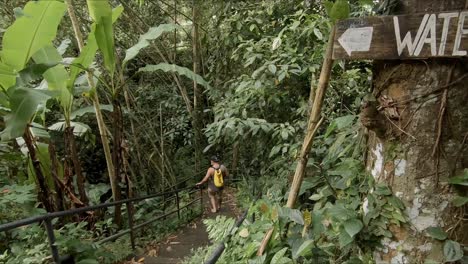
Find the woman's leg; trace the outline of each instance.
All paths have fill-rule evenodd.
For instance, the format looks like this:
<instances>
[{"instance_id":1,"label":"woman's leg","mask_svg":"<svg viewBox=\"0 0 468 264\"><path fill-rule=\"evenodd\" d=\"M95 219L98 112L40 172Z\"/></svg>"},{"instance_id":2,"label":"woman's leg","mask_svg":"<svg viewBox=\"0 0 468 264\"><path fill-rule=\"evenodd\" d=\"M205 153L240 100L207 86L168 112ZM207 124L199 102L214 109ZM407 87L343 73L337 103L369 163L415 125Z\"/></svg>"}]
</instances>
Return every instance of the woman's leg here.
<instances>
[{"instance_id":1,"label":"woman's leg","mask_svg":"<svg viewBox=\"0 0 468 264\"><path fill-rule=\"evenodd\" d=\"M210 199L211 207L211 212L215 213L217 210L216 199L215 195L216 193L211 191L208 187L208 194Z\"/></svg>"},{"instance_id":2,"label":"woman's leg","mask_svg":"<svg viewBox=\"0 0 468 264\"><path fill-rule=\"evenodd\" d=\"M221 207L222 203L223 188L222 190L221 188L218 192L217 203L218 201L217 206L217 210L219 211Z\"/></svg>"}]
</instances>

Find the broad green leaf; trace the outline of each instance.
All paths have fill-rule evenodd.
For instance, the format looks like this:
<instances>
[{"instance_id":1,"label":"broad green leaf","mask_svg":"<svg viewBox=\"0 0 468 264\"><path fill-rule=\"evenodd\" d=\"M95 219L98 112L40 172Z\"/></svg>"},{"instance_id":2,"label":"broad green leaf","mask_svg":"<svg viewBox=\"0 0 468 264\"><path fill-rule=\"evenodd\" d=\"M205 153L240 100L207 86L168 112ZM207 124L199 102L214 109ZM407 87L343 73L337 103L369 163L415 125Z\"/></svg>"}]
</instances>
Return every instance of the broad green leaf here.
<instances>
[{"instance_id":1,"label":"broad green leaf","mask_svg":"<svg viewBox=\"0 0 468 264\"><path fill-rule=\"evenodd\" d=\"M349 115L345 116L339 117L333 120L333 121L336 125L339 130L341 130L345 128L347 128L353 124L353 122L356 118L356 116L354 115Z\"/></svg>"},{"instance_id":2,"label":"broad green leaf","mask_svg":"<svg viewBox=\"0 0 468 264\"><path fill-rule=\"evenodd\" d=\"M461 175L456 176L449 179L449 183L455 185L468 186L468 169L465 169Z\"/></svg>"},{"instance_id":3,"label":"broad green leaf","mask_svg":"<svg viewBox=\"0 0 468 264\"><path fill-rule=\"evenodd\" d=\"M349 219L354 218L356 217L356 213L352 210L346 208L341 204L337 204L327 210L330 216L339 221L345 221Z\"/></svg>"},{"instance_id":4,"label":"broad green leaf","mask_svg":"<svg viewBox=\"0 0 468 264\"><path fill-rule=\"evenodd\" d=\"M43 79L43 74L48 70L56 66L58 64L54 63L45 64L41 63L32 63L31 65L19 72L19 77L17 80L17 86L21 87L22 86L28 86L29 83L38 81Z\"/></svg>"},{"instance_id":5,"label":"broad green leaf","mask_svg":"<svg viewBox=\"0 0 468 264\"><path fill-rule=\"evenodd\" d=\"M455 197L452 201L453 205L457 207L460 207L466 204L467 202L468 204L468 197L464 197L459 196Z\"/></svg>"},{"instance_id":6,"label":"broad green leaf","mask_svg":"<svg viewBox=\"0 0 468 264\"><path fill-rule=\"evenodd\" d=\"M48 89L58 92L59 99L61 103L63 108L68 110L71 106L73 98L72 94L70 92L67 88L67 81L69 77L68 73L63 65L59 64L52 68L47 70L43 75L45 80L47 81ZM36 63L42 63L57 64L61 62L62 58L58 50L51 45L47 45L34 54L33 58Z\"/></svg>"},{"instance_id":7,"label":"broad green leaf","mask_svg":"<svg viewBox=\"0 0 468 264\"><path fill-rule=\"evenodd\" d=\"M274 64L270 64L268 67L269 71L273 74L275 74L277 70L277 68Z\"/></svg>"},{"instance_id":8,"label":"broad green leaf","mask_svg":"<svg viewBox=\"0 0 468 264\"><path fill-rule=\"evenodd\" d=\"M80 53L79 57L72 61L72 65L78 65L81 67L72 66L70 70L70 77L67 84L70 90L73 87L75 80L80 73L83 72L83 68L87 68L91 65L94 60L98 47L95 36L96 32L96 23L93 23L91 27L91 31L89 35L88 34L87 44ZM120 16L124 10L122 6L117 6L119 7L114 8L112 12L112 22L115 23ZM71 90L72 94L74 92Z\"/></svg>"},{"instance_id":9,"label":"broad green leaf","mask_svg":"<svg viewBox=\"0 0 468 264\"><path fill-rule=\"evenodd\" d=\"M177 73L181 75L185 76L201 85L205 86L206 87L210 87L208 83L199 75L195 73L189 69L185 67L182 67L177 65L164 63L159 63L161 64L153 65L148 65L144 67L139 69L139 72L154 72L160 70L166 72L170 72Z\"/></svg>"},{"instance_id":10,"label":"broad green leaf","mask_svg":"<svg viewBox=\"0 0 468 264\"><path fill-rule=\"evenodd\" d=\"M112 9L110 5L108 0L86 0L88 7L89 12L95 23L95 29L94 33L96 40L98 46L101 51L104 58L104 64L109 72L114 73L115 69L114 39L114 34L112 26Z\"/></svg>"},{"instance_id":11,"label":"broad green leaf","mask_svg":"<svg viewBox=\"0 0 468 264\"><path fill-rule=\"evenodd\" d=\"M50 137L50 135L46 128L41 125L33 122L31 125L31 132L33 136L38 138L49 139Z\"/></svg>"},{"instance_id":12,"label":"broad green leaf","mask_svg":"<svg viewBox=\"0 0 468 264\"><path fill-rule=\"evenodd\" d=\"M330 16L332 19L333 20L344 19L349 17L350 11L349 3L345 0L337 0L334 4L330 11Z\"/></svg>"},{"instance_id":13,"label":"broad green leaf","mask_svg":"<svg viewBox=\"0 0 468 264\"><path fill-rule=\"evenodd\" d=\"M390 189L387 185L383 184L378 184L375 189L374 193L378 195L391 195L392 193Z\"/></svg>"},{"instance_id":14,"label":"broad green leaf","mask_svg":"<svg viewBox=\"0 0 468 264\"><path fill-rule=\"evenodd\" d=\"M314 31L313 29L314 35L318 38L316 39L321 40L323 39L323 35L319 29L318 28L314 28Z\"/></svg>"},{"instance_id":15,"label":"broad green leaf","mask_svg":"<svg viewBox=\"0 0 468 264\"><path fill-rule=\"evenodd\" d=\"M331 11L333 7L334 3L330 1L324 1L323 4L325 8L326 13L330 16L331 16Z\"/></svg>"},{"instance_id":16,"label":"broad green leaf","mask_svg":"<svg viewBox=\"0 0 468 264\"><path fill-rule=\"evenodd\" d=\"M459 243L451 240L447 240L444 244L443 249L444 256L446 261L451 262L460 260L463 256L463 252Z\"/></svg>"},{"instance_id":17,"label":"broad green leaf","mask_svg":"<svg viewBox=\"0 0 468 264\"><path fill-rule=\"evenodd\" d=\"M303 225L304 225L304 221L303 216L300 210L296 209L292 209L290 210L290 214L289 216L291 220L298 224Z\"/></svg>"},{"instance_id":18,"label":"broad green leaf","mask_svg":"<svg viewBox=\"0 0 468 264\"><path fill-rule=\"evenodd\" d=\"M310 252L312 247L313 247L313 242L315 242L311 239L304 241L301 245L297 250L298 251L293 252L293 258L296 259L301 256L303 256Z\"/></svg>"},{"instance_id":19,"label":"broad green leaf","mask_svg":"<svg viewBox=\"0 0 468 264\"><path fill-rule=\"evenodd\" d=\"M438 227L430 227L425 230L428 235L433 238L439 240L443 240L447 239L448 235L447 234L442 228Z\"/></svg>"},{"instance_id":20,"label":"broad green leaf","mask_svg":"<svg viewBox=\"0 0 468 264\"><path fill-rule=\"evenodd\" d=\"M350 235L348 236L353 237L362 230L363 226L362 222L358 219L354 218L355 219L350 219L343 223L345 224L343 224L345 231Z\"/></svg>"},{"instance_id":21,"label":"broad green leaf","mask_svg":"<svg viewBox=\"0 0 468 264\"><path fill-rule=\"evenodd\" d=\"M11 66L4 64L0 61L0 87L4 92L14 85L16 81L16 73L15 69Z\"/></svg>"},{"instance_id":22,"label":"broad green leaf","mask_svg":"<svg viewBox=\"0 0 468 264\"><path fill-rule=\"evenodd\" d=\"M76 136L81 136L86 133L86 132L91 130L91 128L87 125L83 123L79 122L70 122L70 126L73 127L73 134ZM66 123L64 122L58 122L48 127L49 130L58 131L62 132L65 131L66 125Z\"/></svg>"},{"instance_id":23,"label":"broad green leaf","mask_svg":"<svg viewBox=\"0 0 468 264\"><path fill-rule=\"evenodd\" d=\"M72 65L76 65L70 67L70 77L67 84L70 90L73 89L74 84L75 80L80 73L83 72L83 68L87 68L93 63L98 48L97 43L95 37L96 24L91 25L91 31L88 36L87 45L81 50L80 54L77 58L73 60Z\"/></svg>"},{"instance_id":24,"label":"broad green leaf","mask_svg":"<svg viewBox=\"0 0 468 264\"><path fill-rule=\"evenodd\" d=\"M29 123L39 104L44 104L50 97L45 91L41 90L22 88L15 88L10 97L10 103L11 113L6 116L5 119L6 126L4 130L1 134L2 140L8 140L16 138L22 136L25 130L27 124Z\"/></svg>"},{"instance_id":25,"label":"broad green leaf","mask_svg":"<svg viewBox=\"0 0 468 264\"><path fill-rule=\"evenodd\" d=\"M284 256L284 255L288 249L286 246L285 248L284 248L277 252L276 253L271 260L270 264L276 264L285 263L282 260Z\"/></svg>"},{"instance_id":26,"label":"broad green leaf","mask_svg":"<svg viewBox=\"0 0 468 264\"><path fill-rule=\"evenodd\" d=\"M340 232L339 237L339 242L340 248L342 248L350 244L354 239L348 233L343 230L343 231Z\"/></svg>"},{"instance_id":27,"label":"broad green leaf","mask_svg":"<svg viewBox=\"0 0 468 264\"><path fill-rule=\"evenodd\" d=\"M70 118L72 120L76 118L76 117L80 117L86 114L91 113L95 114L95 110L94 106L89 106L82 108L75 111L71 113ZM111 105L100 105L101 111L105 110L111 112L113 111L113 106Z\"/></svg>"},{"instance_id":28,"label":"broad green leaf","mask_svg":"<svg viewBox=\"0 0 468 264\"><path fill-rule=\"evenodd\" d=\"M407 222L405 218L400 213L394 212L393 214L392 212L392 217L397 220L403 223L406 223Z\"/></svg>"},{"instance_id":29,"label":"broad green leaf","mask_svg":"<svg viewBox=\"0 0 468 264\"><path fill-rule=\"evenodd\" d=\"M141 50L149 46L150 44L149 40L154 40L160 37L163 33L173 31L174 29L178 29L182 28L178 25L174 24L162 24L158 26L150 28L145 34L141 35L137 44L127 50L126 53L125 59L123 60L123 64L125 64L129 61L136 57Z\"/></svg>"},{"instance_id":30,"label":"broad green leaf","mask_svg":"<svg viewBox=\"0 0 468 264\"><path fill-rule=\"evenodd\" d=\"M8 28L3 37L1 58L3 63L8 65L19 71L23 69L33 54L44 46L49 44L55 38L58 26L65 12L66 7L64 3L52 0L48 1L31 1L27 3L23 11L24 15L19 18Z\"/></svg>"}]
</instances>

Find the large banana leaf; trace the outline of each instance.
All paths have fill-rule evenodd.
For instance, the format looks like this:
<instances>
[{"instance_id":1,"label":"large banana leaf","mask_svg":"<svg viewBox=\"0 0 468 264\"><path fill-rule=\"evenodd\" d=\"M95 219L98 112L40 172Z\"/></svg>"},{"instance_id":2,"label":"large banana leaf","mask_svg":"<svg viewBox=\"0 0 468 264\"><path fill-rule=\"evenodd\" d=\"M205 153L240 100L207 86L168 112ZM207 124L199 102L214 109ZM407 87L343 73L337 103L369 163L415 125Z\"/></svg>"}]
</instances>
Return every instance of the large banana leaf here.
<instances>
[{"instance_id":1,"label":"large banana leaf","mask_svg":"<svg viewBox=\"0 0 468 264\"><path fill-rule=\"evenodd\" d=\"M84 135L87 131L91 131L91 128L87 125L83 123L79 122L70 122L70 126L73 127L73 134L76 136L80 136ZM62 121L60 122L58 122L48 127L49 130L64 132L66 128L66 123Z\"/></svg>"},{"instance_id":2,"label":"large banana leaf","mask_svg":"<svg viewBox=\"0 0 468 264\"><path fill-rule=\"evenodd\" d=\"M162 24L158 26L150 28L147 33L141 35L137 44L127 50L126 53L125 60L124 58L123 64L125 64L129 61L136 57L141 50L149 46L150 44L149 40L153 40L156 39L162 35L163 33L173 31L174 29L181 28L181 27L175 24Z\"/></svg>"},{"instance_id":3,"label":"large banana leaf","mask_svg":"<svg viewBox=\"0 0 468 264\"><path fill-rule=\"evenodd\" d=\"M0 62L0 91L6 92L7 89L15 84L16 79L16 75L15 71L12 66L7 65Z\"/></svg>"},{"instance_id":4,"label":"large banana leaf","mask_svg":"<svg viewBox=\"0 0 468 264\"><path fill-rule=\"evenodd\" d=\"M197 82L199 84L209 88L210 87L208 83L199 75L195 73L189 69L185 67L182 67L177 65L164 63L159 63L161 64L153 65L148 65L139 69L139 72L154 72L160 70L166 72L174 72L187 77L193 81Z\"/></svg>"},{"instance_id":5,"label":"large banana leaf","mask_svg":"<svg viewBox=\"0 0 468 264\"><path fill-rule=\"evenodd\" d=\"M58 64L58 65L44 72L43 77L47 82L49 90L57 91L59 98L61 104L67 115L71 108L73 98L71 93L67 88L67 81L69 77L68 73L63 65L59 64L63 60L58 50L51 45L47 45L34 54L33 58L36 63L51 64Z\"/></svg>"},{"instance_id":6,"label":"large banana leaf","mask_svg":"<svg viewBox=\"0 0 468 264\"><path fill-rule=\"evenodd\" d=\"M50 97L47 91L41 90L16 87L10 96L10 103L11 113L5 117L6 128L1 134L1 140L9 140L18 137L22 136L25 130L26 126L36 111L39 104L44 104Z\"/></svg>"},{"instance_id":7,"label":"large banana leaf","mask_svg":"<svg viewBox=\"0 0 468 264\"><path fill-rule=\"evenodd\" d=\"M83 108L82 108L75 111L71 113L70 118L72 120L74 120L76 117L80 117L84 115L90 113L94 113L95 115L95 110L94 106L88 106ZM100 105L100 107L101 111L105 110L106 111L112 112L113 110L113 106L111 105Z\"/></svg>"},{"instance_id":8,"label":"large banana leaf","mask_svg":"<svg viewBox=\"0 0 468 264\"><path fill-rule=\"evenodd\" d=\"M32 1L28 2L23 11L24 15L17 19L6 31L3 37L1 57L3 63L12 67L16 72L22 70L33 54L46 45L50 43L55 38L58 26L65 12L66 7L64 3L54 0Z\"/></svg>"},{"instance_id":9,"label":"large banana leaf","mask_svg":"<svg viewBox=\"0 0 468 264\"><path fill-rule=\"evenodd\" d=\"M73 87L75 79L83 70L82 68L87 68L91 65L94 60L96 53L98 49L98 45L96 41L96 36L95 38L97 24L93 23L90 34L88 36L87 44L80 54L79 57L73 60L72 64L76 65L80 65L80 67L71 67L70 72L70 78L68 82L68 87L71 88ZM119 6L113 9L112 16L112 23L114 23L120 16L124 10L122 6Z\"/></svg>"},{"instance_id":10,"label":"large banana leaf","mask_svg":"<svg viewBox=\"0 0 468 264\"><path fill-rule=\"evenodd\" d=\"M111 74L113 74L115 69L114 39L113 33L112 18L112 10L108 0L87 0L87 3L90 14L93 19L95 23L95 37L97 44L103 55L104 59L104 64Z\"/></svg>"}]
</instances>

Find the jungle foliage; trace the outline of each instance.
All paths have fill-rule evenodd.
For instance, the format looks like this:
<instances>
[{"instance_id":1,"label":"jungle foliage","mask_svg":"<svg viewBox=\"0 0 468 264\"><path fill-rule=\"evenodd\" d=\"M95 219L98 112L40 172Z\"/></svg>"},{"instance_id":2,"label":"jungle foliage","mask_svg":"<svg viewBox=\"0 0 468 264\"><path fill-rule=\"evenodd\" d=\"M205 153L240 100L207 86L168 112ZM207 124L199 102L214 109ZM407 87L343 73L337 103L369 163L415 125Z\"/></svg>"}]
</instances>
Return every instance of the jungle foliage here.
<instances>
[{"instance_id":1,"label":"jungle foliage","mask_svg":"<svg viewBox=\"0 0 468 264\"><path fill-rule=\"evenodd\" d=\"M357 121L362 101L370 91L371 72L369 62L340 62L335 64L323 111L324 121L310 154L306 178L301 189L297 209L283 207L300 148L322 63L326 41L335 20L350 16L364 16L379 10L372 1L277 1L273 0L255 1L161 1L145 0L77 1L66 0L14 1L0 0L0 200L0 224L31 216L168 190L181 180L191 176L190 184L197 182L203 173L196 164L207 165L208 157L217 153L240 182L238 198L240 206L257 213L234 232L219 263L373 263L372 253L390 233L390 225L398 226L407 222L404 205L385 185L374 181L364 169L366 134ZM125 258L131 253L127 237L105 246L95 242L125 228L126 210L117 207L101 213L83 215L55 222L57 242L63 252L77 257L77 263L111 263ZM0 263L46 263L51 261L45 230L39 224L0 234ZM145 230L145 235L139 239L139 246L160 238L199 212L189 212L186 220L166 219L165 224ZM156 198L134 208L136 222L150 219L167 209L165 201ZM211 238L217 242L223 241L235 220L221 217L206 222ZM437 228L427 231L431 238L447 241L447 259L460 260L460 244L450 240ZM260 258L256 253L266 231L272 227L275 239ZM185 263L201 263L213 248L202 248ZM467 197L461 191L454 203L458 206L466 205ZM466 186L466 174L452 180L453 185ZM192 18L193 3L200 13L198 17ZM194 25L199 26L199 33L195 34Z\"/></svg>"}]
</instances>

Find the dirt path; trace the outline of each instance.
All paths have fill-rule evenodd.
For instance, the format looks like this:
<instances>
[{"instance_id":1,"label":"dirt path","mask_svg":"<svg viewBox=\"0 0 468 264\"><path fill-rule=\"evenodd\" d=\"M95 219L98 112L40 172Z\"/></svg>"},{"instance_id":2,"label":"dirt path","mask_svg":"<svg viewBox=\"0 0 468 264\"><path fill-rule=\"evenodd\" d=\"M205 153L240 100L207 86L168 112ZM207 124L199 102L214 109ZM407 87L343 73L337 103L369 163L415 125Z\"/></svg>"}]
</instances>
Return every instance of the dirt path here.
<instances>
[{"instance_id":1,"label":"dirt path","mask_svg":"<svg viewBox=\"0 0 468 264\"><path fill-rule=\"evenodd\" d=\"M205 209L202 217L197 219L175 233L167 237L165 241L159 243L157 248L150 251L144 258L144 263L149 264L176 264L181 262L186 257L191 255L191 250L211 244L208 238L206 228L202 221L207 218L214 218L219 215L234 217L239 215L236 205L234 190L227 189L224 193L223 206L220 212L216 213L210 213L209 202L206 192L204 192L204 198Z\"/></svg>"}]
</instances>

